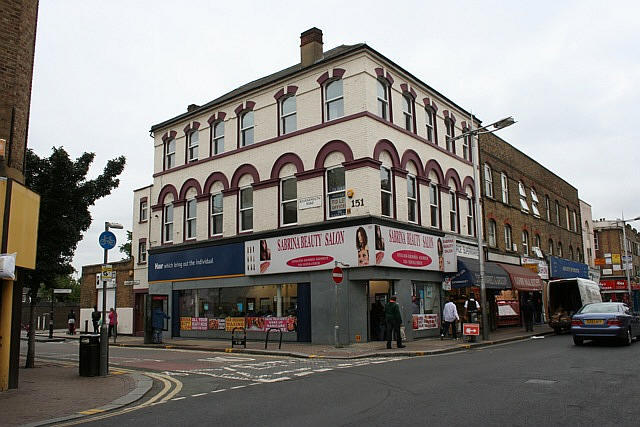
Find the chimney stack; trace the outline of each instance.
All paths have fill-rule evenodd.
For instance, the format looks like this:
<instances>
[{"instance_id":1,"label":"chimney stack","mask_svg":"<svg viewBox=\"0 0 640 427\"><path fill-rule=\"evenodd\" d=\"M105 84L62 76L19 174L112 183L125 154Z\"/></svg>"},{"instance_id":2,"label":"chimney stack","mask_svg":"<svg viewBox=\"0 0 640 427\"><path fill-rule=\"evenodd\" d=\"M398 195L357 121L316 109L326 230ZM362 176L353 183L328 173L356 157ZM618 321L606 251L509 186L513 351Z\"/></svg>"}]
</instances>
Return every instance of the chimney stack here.
<instances>
[{"instance_id":1,"label":"chimney stack","mask_svg":"<svg viewBox=\"0 0 640 427\"><path fill-rule=\"evenodd\" d=\"M315 27L314 27L302 33L300 37L301 43L300 47L301 59L301 65L304 67L308 66L323 58L323 50L322 31Z\"/></svg>"},{"instance_id":2,"label":"chimney stack","mask_svg":"<svg viewBox=\"0 0 640 427\"><path fill-rule=\"evenodd\" d=\"M187 108L187 112L191 112L199 108L199 105L195 104L189 104Z\"/></svg>"}]
</instances>

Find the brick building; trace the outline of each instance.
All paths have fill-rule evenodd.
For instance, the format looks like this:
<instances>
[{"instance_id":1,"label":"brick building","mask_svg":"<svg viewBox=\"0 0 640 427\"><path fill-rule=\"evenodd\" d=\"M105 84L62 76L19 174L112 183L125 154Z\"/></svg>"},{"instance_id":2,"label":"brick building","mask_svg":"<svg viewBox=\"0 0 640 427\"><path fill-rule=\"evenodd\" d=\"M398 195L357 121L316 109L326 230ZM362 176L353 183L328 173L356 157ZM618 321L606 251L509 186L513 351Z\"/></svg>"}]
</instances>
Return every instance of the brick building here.
<instances>
[{"instance_id":1,"label":"brick building","mask_svg":"<svg viewBox=\"0 0 640 427\"><path fill-rule=\"evenodd\" d=\"M398 295L409 339L438 334L442 282L446 273L456 272L456 247L474 246L473 175L469 140L450 141L447 137L458 135L467 129L469 113L421 80L364 43L323 50L322 32L315 28L300 35L300 63L240 87L204 105L190 105L185 113L152 126L154 161L153 185L134 191L132 254L137 254L135 277L143 288L147 282L153 303L170 313L172 324L166 334L194 337L224 337L236 323L257 332L283 321L292 327L284 339L328 343L334 342L334 316L338 312L341 343L379 339L378 308L392 294ZM337 262L346 267L337 302L331 282L331 270Z\"/></svg>"},{"instance_id":2,"label":"brick building","mask_svg":"<svg viewBox=\"0 0 640 427\"><path fill-rule=\"evenodd\" d=\"M594 228L595 263L600 269L600 284L605 299L611 299L615 301L623 301L629 303L627 274L625 267L629 268L629 273L634 300L634 307L640 307L638 295L640 279L640 233L627 223L625 232L627 241L627 251L632 263L625 262L625 248L623 244L623 231L621 222L602 219L593 222Z\"/></svg>"},{"instance_id":3,"label":"brick building","mask_svg":"<svg viewBox=\"0 0 640 427\"><path fill-rule=\"evenodd\" d=\"M24 156L27 140L36 34L38 4L38 0L0 0L0 14L2 21L0 28L0 138L6 141L6 163L1 166L6 166L6 171L0 171L0 176L7 176L23 184Z\"/></svg>"},{"instance_id":4,"label":"brick building","mask_svg":"<svg viewBox=\"0 0 640 427\"><path fill-rule=\"evenodd\" d=\"M106 311L115 306L118 316L118 334L132 334L143 331L142 319L135 319L134 312L133 271L133 258L126 260L110 262L115 273L115 288L112 279L107 284L107 299ZM84 320L88 320L91 325L91 315L94 305L98 305L98 310L102 312L102 283L100 279L102 264L82 266L80 306L80 324L84 325Z\"/></svg>"},{"instance_id":5,"label":"brick building","mask_svg":"<svg viewBox=\"0 0 640 427\"><path fill-rule=\"evenodd\" d=\"M588 278L588 268L583 263L584 258L582 242L580 208L577 189L533 159L494 134L482 134L479 139L483 212L483 224L488 260L517 265L522 265L537 272L542 280L565 277L563 271L578 268L580 277ZM535 298L541 298L540 294L535 294Z\"/></svg>"}]
</instances>

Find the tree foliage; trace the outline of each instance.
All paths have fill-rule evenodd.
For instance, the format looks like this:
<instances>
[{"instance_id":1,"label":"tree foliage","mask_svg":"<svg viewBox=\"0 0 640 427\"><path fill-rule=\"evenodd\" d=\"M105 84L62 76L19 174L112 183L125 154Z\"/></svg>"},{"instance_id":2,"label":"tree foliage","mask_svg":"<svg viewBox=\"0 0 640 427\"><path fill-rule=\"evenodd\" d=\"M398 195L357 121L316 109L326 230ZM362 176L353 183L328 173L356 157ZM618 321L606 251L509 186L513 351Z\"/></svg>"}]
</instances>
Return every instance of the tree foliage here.
<instances>
[{"instance_id":1,"label":"tree foliage","mask_svg":"<svg viewBox=\"0 0 640 427\"><path fill-rule=\"evenodd\" d=\"M88 181L86 176L95 157L95 153L85 153L73 161L62 147L53 147L51 155L43 159L28 148L26 154L25 182L27 186L40 195L40 209L36 269L29 273L28 284L36 290L42 282L48 288L53 287L59 278L70 275L74 270L71 264L78 242L82 239L82 233L88 229L92 220L89 209L97 200L110 194L119 184L118 176L122 173L125 163L124 155L108 161L101 175Z\"/></svg>"},{"instance_id":2,"label":"tree foliage","mask_svg":"<svg viewBox=\"0 0 640 427\"><path fill-rule=\"evenodd\" d=\"M132 231L127 231L127 241L119 246L119 251L124 254L125 254L125 258L123 258L124 260L129 259L133 256L131 252L132 248L131 243L132 245Z\"/></svg>"}]
</instances>

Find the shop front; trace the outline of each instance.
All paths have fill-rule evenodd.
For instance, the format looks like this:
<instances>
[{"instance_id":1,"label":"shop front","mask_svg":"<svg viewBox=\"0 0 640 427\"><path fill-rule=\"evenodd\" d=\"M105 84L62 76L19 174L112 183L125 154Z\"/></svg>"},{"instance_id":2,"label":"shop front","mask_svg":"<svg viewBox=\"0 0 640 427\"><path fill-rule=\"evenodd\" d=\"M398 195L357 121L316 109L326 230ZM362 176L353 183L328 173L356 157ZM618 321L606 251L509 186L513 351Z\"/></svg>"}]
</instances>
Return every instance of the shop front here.
<instances>
[{"instance_id":1,"label":"shop front","mask_svg":"<svg viewBox=\"0 0 640 427\"><path fill-rule=\"evenodd\" d=\"M512 306L517 306L517 312L520 314L520 308L525 301L530 298L532 300L534 309L534 320L541 317L542 307L542 299L543 283L538 274L527 268L508 264L499 264L501 268L507 272L511 281L514 294ZM515 321L509 324L513 325L520 325L523 320L521 314Z\"/></svg>"},{"instance_id":2,"label":"shop front","mask_svg":"<svg viewBox=\"0 0 640 427\"><path fill-rule=\"evenodd\" d=\"M625 303L631 307L632 305L629 300L629 291L627 279L602 279L600 282L600 287L603 301L620 302ZM638 307L638 301L640 298L640 286L638 283L631 281L631 288L632 302L634 307Z\"/></svg>"},{"instance_id":3,"label":"shop front","mask_svg":"<svg viewBox=\"0 0 640 427\"><path fill-rule=\"evenodd\" d=\"M330 229L307 227L305 233L286 235L274 232L251 236L252 240L231 243L205 242L196 248L163 248L151 252L149 270L150 294L167 296L172 326L166 335L188 337L229 338L234 328L245 328L250 339L263 339L269 329L282 330L284 340L320 343L334 343L335 325L339 330L340 344L382 339L384 335L384 306L392 295L396 295L401 308L408 339L439 335L440 289L445 273L456 272L455 238L449 236L424 233L388 226L382 220L380 224L370 222ZM344 280L339 284L333 283L331 271L338 264L344 270Z\"/></svg>"}]
</instances>

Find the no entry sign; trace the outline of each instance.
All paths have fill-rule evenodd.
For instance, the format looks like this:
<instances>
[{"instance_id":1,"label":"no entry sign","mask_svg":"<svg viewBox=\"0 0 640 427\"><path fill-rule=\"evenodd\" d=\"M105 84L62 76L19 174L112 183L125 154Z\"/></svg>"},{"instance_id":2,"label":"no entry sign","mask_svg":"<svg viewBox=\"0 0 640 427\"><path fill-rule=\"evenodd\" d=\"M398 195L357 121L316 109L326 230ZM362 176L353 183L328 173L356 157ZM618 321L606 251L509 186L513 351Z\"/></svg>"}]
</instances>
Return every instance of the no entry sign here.
<instances>
[{"instance_id":1,"label":"no entry sign","mask_svg":"<svg viewBox=\"0 0 640 427\"><path fill-rule=\"evenodd\" d=\"M463 334L466 335L473 335L478 336L479 334L479 324L477 323L466 323L464 324L463 325Z\"/></svg>"},{"instance_id":2,"label":"no entry sign","mask_svg":"<svg viewBox=\"0 0 640 427\"><path fill-rule=\"evenodd\" d=\"M343 271L340 267L336 266L332 271L332 276L333 280L336 284L340 284L343 280Z\"/></svg>"}]
</instances>

